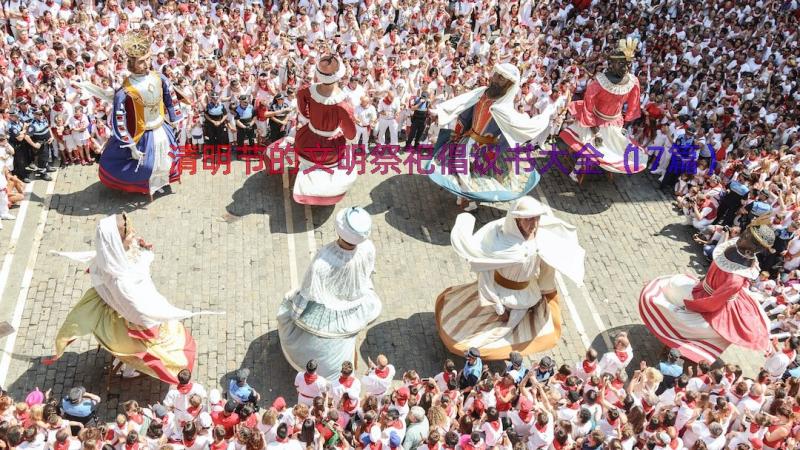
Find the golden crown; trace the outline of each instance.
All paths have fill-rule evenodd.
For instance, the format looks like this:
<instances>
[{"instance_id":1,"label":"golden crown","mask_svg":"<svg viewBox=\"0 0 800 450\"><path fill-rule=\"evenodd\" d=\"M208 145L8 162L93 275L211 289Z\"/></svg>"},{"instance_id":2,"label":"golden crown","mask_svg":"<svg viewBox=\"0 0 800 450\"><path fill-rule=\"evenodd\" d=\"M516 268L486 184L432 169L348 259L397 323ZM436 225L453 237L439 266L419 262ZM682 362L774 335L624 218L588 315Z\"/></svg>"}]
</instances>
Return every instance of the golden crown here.
<instances>
[{"instance_id":1,"label":"golden crown","mask_svg":"<svg viewBox=\"0 0 800 450\"><path fill-rule=\"evenodd\" d=\"M632 61L638 46L639 42L637 39L628 38L626 39L619 39L618 46L617 50L622 53L622 54L627 61Z\"/></svg>"},{"instance_id":2,"label":"golden crown","mask_svg":"<svg viewBox=\"0 0 800 450\"><path fill-rule=\"evenodd\" d=\"M128 32L122 39L121 44L126 56L134 58L141 58L146 56L150 52L151 44L151 38L145 33L137 31Z\"/></svg>"}]
</instances>

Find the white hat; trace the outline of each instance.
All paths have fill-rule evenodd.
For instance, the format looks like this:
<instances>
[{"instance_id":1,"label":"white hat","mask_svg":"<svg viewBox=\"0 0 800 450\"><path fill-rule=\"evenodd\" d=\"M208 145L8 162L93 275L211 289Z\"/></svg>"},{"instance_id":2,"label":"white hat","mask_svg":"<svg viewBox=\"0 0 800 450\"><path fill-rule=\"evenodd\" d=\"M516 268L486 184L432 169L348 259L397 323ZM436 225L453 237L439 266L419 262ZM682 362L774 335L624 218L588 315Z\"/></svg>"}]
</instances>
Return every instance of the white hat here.
<instances>
[{"instance_id":1,"label":"white hat","mask_svg":"<svg viewBox=\"0 0 800 450\"><path fill-rule=\"evenodd\" d=\"M207 412L201 412L198 417L197 421L201 428L207 428L205 429L211 428L213 424L212 419L209 413Z\"/></svg>"},{"instance_id":2,"label":"white hat","mask_svg":"<svg viewBox=\"0 0 800 450\"><path fill-rule=\"evenodd\" d=\"M519 84L521 76L519 70L515 65L508 63L503 63L501 64L497 64L494 68L494 72L515 83L515 84Z\"/></svg>"},{"instance_id":3,"label":"white hat","mask_svg":"<svg viewBox=\"0 0 800 450\"><path fill-rule=\"evenodd\" d=\"M216 404L220 402L221 400L221 394L219 390L217 389L211 389L209 393L209 402L212 404Z\"/></svg>"},{"instance_id":4,"label":"white hat","mask_svg":"<svg viewBox=\"0 0 800 450\"><path fill-rule=\"evenodd\" d=\"M352 207L341 210L337 215L335 225L337 234L346 242L353 245L357 245L365 241L369 236L372 224L370 215L363 208L357 207Z\"/></svg>"},{"instance_id":5,"label":"white hat","mask_svg":"<svg viewBox=\"0 0 800 450\"><path fill-rule=\"evenodd\" d=\"M509 215L516 218L532 218L547 214L551 211L548 207L532 197L528 196L524 196L515 203L513 208L509 211Z\"/></svg>"}]
</instances>

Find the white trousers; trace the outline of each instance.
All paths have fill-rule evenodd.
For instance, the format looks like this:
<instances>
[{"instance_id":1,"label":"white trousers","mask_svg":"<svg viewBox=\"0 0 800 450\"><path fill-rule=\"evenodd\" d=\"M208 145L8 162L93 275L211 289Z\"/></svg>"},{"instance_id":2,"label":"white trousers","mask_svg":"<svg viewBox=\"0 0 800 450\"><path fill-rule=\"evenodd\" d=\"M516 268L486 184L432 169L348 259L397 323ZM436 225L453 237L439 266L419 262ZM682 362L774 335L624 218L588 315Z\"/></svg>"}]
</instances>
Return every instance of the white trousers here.
<instances>
[{"instance_id":1,"label":"white trousers","mask_svg":"<svg viewBox=\"0 0 800 450\"><path fill-rule=\"evenodd\" d=\"M398 124L397 120L393 119L388 119L382 118L379 120L378 131L378 143L382 145L387 144L385 141L385 135L387 128L389 129L391 142L389 144L392 145L399 145L398 134Z\"/></svg>"},{"instance_id":2,"label":"white trousers","mask_svg":"<svg viewBox=\"0 0 800 450\"><path fill-rule=\"evenodd\" d=\"M360 144L367 148L369 144L369 127L356 126L356 136L354 140L355 146Z\"/></svg>"}]
</instances>

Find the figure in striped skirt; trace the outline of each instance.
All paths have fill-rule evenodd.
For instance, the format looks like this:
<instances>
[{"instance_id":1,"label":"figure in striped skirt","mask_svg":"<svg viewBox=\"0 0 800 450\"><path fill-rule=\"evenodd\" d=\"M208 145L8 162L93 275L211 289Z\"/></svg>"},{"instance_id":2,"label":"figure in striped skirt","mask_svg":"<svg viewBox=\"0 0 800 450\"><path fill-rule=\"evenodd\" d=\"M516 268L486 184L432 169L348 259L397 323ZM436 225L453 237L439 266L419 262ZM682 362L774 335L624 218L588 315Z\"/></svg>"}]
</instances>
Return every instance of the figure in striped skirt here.
<instances>
[{"instance_id":1,"label":"figure in striped skirt","mask_svg":"<svg viewBox=\"0 0 800 450\"><path fill-rule=\"evenodd\" d=\"M548 207L531 197L525 196L518 200L506 218L491 222L474 233L475 218L467 213L460 214L451 233L451 242L456 252L470 264L471 270L477 274L477 281L446 289L437 299L435 311L440 336L450 351L461 354L473 347L479 349L482 360L505 360L511 351L518 351L522 356L554 347L561 333L561 322L555 279L556 270L580 284L584 274L584 251L578 243L575 227L556 218Z\"/></svg>"},{"instance_id":2,"label":"figure in striped skirt","mask_svg":"<svg viewBox=\"0 0 800 450\"><path fill-rule=\"evenodd\" d=\"M760 270L756 257L758 253L769 251L775 240L774 232L769 225L752 223L741 236L717 245L713 253L713 261L706 275L700 280L684 275L663 276L652 281L645 286L640 296L639 307L641 317L645 324L660 341L669 347L678 349L684 357L696 362L707 361L713 363L731 343L758 351L766 351L769 343L769 321L754 295L749 289L751 281L757 278Z\"/></svg>"}]
</instances>

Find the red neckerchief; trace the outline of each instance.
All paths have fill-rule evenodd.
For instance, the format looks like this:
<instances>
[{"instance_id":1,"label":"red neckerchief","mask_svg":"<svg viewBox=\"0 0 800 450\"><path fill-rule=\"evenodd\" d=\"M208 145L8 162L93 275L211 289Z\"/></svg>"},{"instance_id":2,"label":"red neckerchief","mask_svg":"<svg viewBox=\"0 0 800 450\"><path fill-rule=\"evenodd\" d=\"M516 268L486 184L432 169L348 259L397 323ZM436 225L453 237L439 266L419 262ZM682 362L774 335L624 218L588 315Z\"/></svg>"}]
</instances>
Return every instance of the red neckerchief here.
<instances>
[{"instance_id":1,"label":"red neckerchief","mask_svg":"<svg viewBox=\"0 0 800 450\"><path fill-rule=\"evenodd\" d=\"M562 382L566 381L567 376L562 374L556 374L554 378L556 380L554 381Z\"/></svg>"},{"instance_id":2,"label":"red neckerchief","mask_svg":"<svg viewBox=\"0 0 800 450\"><path fill-rule=\"evenodd\" d=\"M54 446L54 450L67 450L69 447L69 440L65 440L64 442L55 442Z\"/></svg>"},{"instance_id":3,"label":"red neckerchief","mask_svg":"<svg viewBox=\"0 0 800 450\"><path fill-rule=\"evenodd\" d=\"M369 447L370 449L371 450L381 450L383 446L383 442L379 441L375 443L370 443Z\"/></svg>"},{"instance_id":4,"label":"red neckerchief","mask_svg":"<svg viewBox=\"0 0 800 450\"><path fill-rule=\"evenodd\" d=\"M735 374L731 373L725 373L724 376L725 379L729 381L728 382L732 384L735 379Z\"/></svg>"},{"instance_id":5,"label":"red neckerchief","mask_svg":"<svg viewBox=\"0 0 800 450\"><path fill-rule=\"evenodd\" d=\"M183 446L188 448L193 446L195 443L195 439L192 439L188 441L184 439L182 441Z\"/></svg>"},{"instance_id":6,"label":"red neckerchief","mask_svg":"<svg viewBox=\"0 0 800 450\"><path fill-rule=\"evenodd\" d=\"M540 432L544 432L545 431L547 427L547 423L539 425L538 420L535 424L535 428Z\"/></svg>"},{"instance_id":7,"label":"red neckerchief","mask_svg":"<svg viewBox=\"0 0 800 450\"><path fill-rule=\"evenodd\" d=\"M681 393L685 391L685 387L682 388L682 387L675 386L674 389L675 394Z\"/></svg>"},{"instance_id":8,"label":"red neckerchief","mask_svg":"<svg viewBox=\"0 0 800 450\"><path fill-rule=\"evenodd\" d=\"M383 100L383 102L387 105L391 105L393 101L394 100L387 98L389 97L385 97Z\"/></svg>"},{"instance_id":9,"label":"red neckerchief","mask_svg":"<svg viewBox=\"0 0 800 450\"><path fill-rule=\"evenodd\" d=\"M374 372L379 378L387 378L389 373L388 365L387 367L381 368L375 367Z\"/></svg>"},{"instance_id":10,"label":"red neckerchief","mask_svg":"<svg viewBox=\"0 0 800 450\"><path fill-rule=\"evenodd\" d=\"M282 443L287 443L289 439L287 434L287 437L282 439L276 436L277 442Z\"/></svg>"},{"instance_id":11,"label":"red neckerchief","mask_svg":"<svg viewBox=\"0 0 800 450\"><path fill-rule=\"evenodd\" d=\"M496 431L500 430L501 426L500 422L498 421L491 421L487 423Z\"/></svg>"},{"instance_id":12,"label":"red neckerchief","mask_svg":"<svg viewBox=\"0 0 800 450\"><path fill-rule=\"evenodd\" d=\"M339 381L340 384L348 388L352 386L354 379L354 377L350 376L340 376Z\"/></svg>"},{"instance_id":13,"label":"red neckerchief","mask_svg":"<svg viewBox=\"0 0 800 450\"><path fill-rule=\"evenodd\" d=\"M132 413L128 415L128 419L140 425L143 423L143 417L141 414L137 413Z\"/></svg>"},{"instance_id":14,"label":"red neckerchief","mask_svg":"<svg viewBox=\"0 0 800 450\"><path fill-rule=\"evenodd\" d=\"M607 420L607 422L610 426L615 427L616 427L619 420L618 418L613 420Z\"/></svg>"},{"instance_id":15,"label":"red neckerchief","mask_svg":"<svg viewBox=\"0 0 800 450\"><path fill-rule=\"evenodd\" d=\"M138 450L139 446L139 443L137 442L132 443L134 444L130 444L126 443L125 446L124 445L125 450Z\"/></svg>"},{"instance_id":16,"label":"red neckerchief","mask_svg":"<svg viewBox=\"0 0 800 450\"><path fill-rule=\"evenodd\" d=\"M625 351L615 351L616 356L619 358L620 362L624 363L627 360L629 356L627 352Z\"/></svg>"},{"instance_id":17,"label":"red neckerchief","mask_svg":"<svg viewBox=\"0 0 800 450\"><path fill-rule=\"evenodd\" d=\"M783 353L788 356L790 360L794 360L796 356L796 354L795 350L791 349L783 349Z\"/></svg>"},{"instance_id":18,"label":"red neckerchief","mask_svg":"<svg viewBox=\"0 0 800 450\"><path fill-rule=\"evenodd\" d=\"M317 379L317 374L315 373L311 373L305 372L304 375L304 382L308 385L314 384Z\"/></svg>"},{"instance_id":19,"label":"red neckerchief","mask_svg":"<svg viewBox=\"0 0 800 450\"><path fill-rule=\"evenodd\" d=\"M561 450L565 444L561 444L561 443L554 439L552 442L552 444L555 450Z\"/></svg>"},{"instance_id":20,"label":"red neckerchief","mask_svg":"<svg viewBox=\"0 0 800 450\"><path fill-rule=\"evenodd\" d=\"M620 389L624 386L624 382L618 379L614 379L611 384L613 388Z\"/></svg>"},{"instance_id":21,"label":"red neckerchief","mask_svg":"<svg viewBox=\"0 0 800 450\"><path fill-rule=\"evenodd\" d=\"M686 402L684 400L684 404L689 408L694 408L696 404L696 401Z\"/></svg>"},{"instance_id":22,"label":"red neckerchief","mask_svg":"<svg viewBox=\"0 0 800 450\"><path fill-rule=\"evenodd\" d=\"M643 411L647 416L654 408L654 406L650 405L643 399L642 400L642 407Z\"/></svg>"},{"instance_id":23,"label":"red neckerchief","mask_svg":"<svg viewBox=\"0 0 800 450\"><path fill-rule=\"evenodd\" d=\"M756 423L751 423L749 428L749 432L754 434L755 433L760 429L760 425Z\"/></svg>"},{"instance_id":24,"label":"red neckerchief","mask_svg":"<svg viewBox=\"0 0 800 450\"><path fill-rule=\"evenodd\" d=\"M588 360L584 360L582 364L582 368L583 370L587 375L593 373L597 366L597 362L589 362Z\"/></svg>"},{"instance_id":25,"label":"red neckerchief","mask_svg":"<svg viewBox=\"0 0 800 450\"><path fill-rule=\"evenodd\" d=\"M193 383L190 382L183 385L179 384L177 387L178 392L185 395L189 393L192 389Z\"/></svg>"},{"instance_id":26,"label":"red neckerchief","mask_svg":"<svg viewBox=\"0 0 800 450\"><path fill-rule=\"evenodd\" d=\"M342 407L345 412L350 412L355 410L358 406L358 402L359 401L348 398L348 399L343 401Z\"/></svg>"},{"instance_id":27,"label":"red neckerchief","mask_svg":"<svg viewBox=\"0 0 800 450\"><path fill-rule=\"evenodd\" d=\"M197 416L201 411L202 406L193 407L191 406L187 408L187 413L193 417L197 417Z\"/></svg>"},{"instance_id":28,"label":"red neckerchief","mask_svg":"<svg viewBox=\"0 0 800 450\"><path fill-rule=\"evenodd\" d=\"M674 439L670 441L669 447L674 450L678 448L679 441L678 439Z\"/></svg>"},{"instance_id":29,"label":"red neckerchief","mask_svg":"<svg viewBox=\"0 0 800 450\"><path fill-rule=\"evenodd\" d=\"M428 449L429 450L439 450L439 445L438 443L431 447L430 444L426 444L426 446Z\"/></svg>"},{"instance_id":30,"label":"red neckerchief","mask_svg":"<svg viewBox=\"0 0 800 450\"><path fill-rule=\"evenodd\" d=\"M577 401L569 404L567 404L567 408L572 410L576 410L580 409L580 403L581 402Z\"/></svg>"},{"instance_id":31,"label":"red neckerchief","mask_svg":"<svg viewBox=\"0 0 800 450\"><path fill-rule=\"evenodd\" d=\"M531 410L520 410L519 412L519 416L521 420L522 420L526 423L527 423L531 420L529 420L532 416Z\"/></svg>"},{"instance_id":32,"label":"red neckerchief","mask_svg":"<svg viewBox=\"0 0 800 450\"><path fill-rule=\"evenodd\" d=\"M449 382L452 376L449 372L446 371L441 374L443 374L443 378L445 382L445 384L449 384Z\"/></svg>"}]
</instances>

